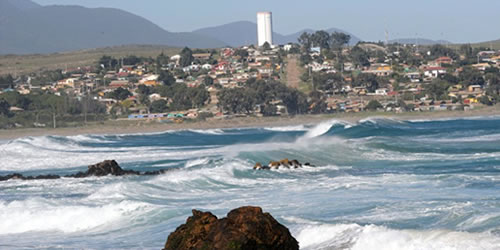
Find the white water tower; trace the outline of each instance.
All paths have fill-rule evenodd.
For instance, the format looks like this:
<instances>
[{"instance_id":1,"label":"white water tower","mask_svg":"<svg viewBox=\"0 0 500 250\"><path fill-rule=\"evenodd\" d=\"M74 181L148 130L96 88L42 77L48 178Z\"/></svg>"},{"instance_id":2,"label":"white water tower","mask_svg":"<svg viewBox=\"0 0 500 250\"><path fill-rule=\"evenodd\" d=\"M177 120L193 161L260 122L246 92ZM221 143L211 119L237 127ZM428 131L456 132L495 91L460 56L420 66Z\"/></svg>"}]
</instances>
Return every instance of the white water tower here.
<instances>
[{"instance_id":1,"label":"white water tower","mask_svg":"<svg viewBox=\"0 0 500 250\"><path fill-rule=\"evenodd\" d=\"M269 45L273 45L273 39L272 18L272 13L270 12L258 12L257 14L258 44L259 47L263 45L267 42Z\"/></svg>"}]
</instances>

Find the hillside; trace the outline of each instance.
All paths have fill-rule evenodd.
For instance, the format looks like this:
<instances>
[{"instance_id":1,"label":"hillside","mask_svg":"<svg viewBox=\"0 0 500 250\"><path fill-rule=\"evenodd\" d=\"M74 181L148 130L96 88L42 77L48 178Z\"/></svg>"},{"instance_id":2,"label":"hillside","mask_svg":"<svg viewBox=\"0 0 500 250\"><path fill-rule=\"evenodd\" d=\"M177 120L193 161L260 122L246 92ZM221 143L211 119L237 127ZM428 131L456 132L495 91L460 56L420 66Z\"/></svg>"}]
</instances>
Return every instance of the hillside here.
<instances>
[{"instance_id":1,"label":"hillside","mask_svg":"<svg viewBox=\"0 0 500 250\"><path fill-rule=\"evenodd\" d=\"M51 70L73 68L94 65L102 55L112 56L118 58L130 55L134 55L142 57L152 57L154 58L162 52L171 56L178 53L181 49L158 45L127 45L125 46L119 46L93 49L89 49L69 52L47 54L25 55L0 55L0 75L11 74L15 75L36 72L46 70Z\"/></svg>"},{"instance_id":2,"label":"hillside","mask_svg":"<svg viewBox=\"0 0 500 250\"><path fill-rule=\"evenodd\" d=\"M193 31L193 33L212 37L214 39L222 41L229 45L236 47L244 45L255 44L257 43L257 27L255 23L248 21L240 21L238 22L234 22L218 26L200 29ZM315 32L311 29L305 29L289 35L284 35L274 32L273 37L274 42L278 44L286 44L292 42L297 42L298 37L304 32ZM330 33L337 32L342 32L352 35L351 44L355 44L361 40L361 39L354 35L336 28L331 29L325 30Z\"/></svg>"},{"instance_id":3,"label":"hillside","mask_svg":"<svg viewBox=\"0 0 500 250\"><path fill-rule=\"evenodd\" d=\"M426 45L445 44L450 44L451 42L444 40L434 40L422 38L402 38L398 39L390 40L389 43L411 44Z\"/></svg>"},{"instance_id":4,"label":"hillside","mask_svg":"<svg viewBox=\"0 0 500 250\"><path fill-rule=\"evenodd\" d=\"M28 0L18 0L13 4L14 0L0 0L0 54L20 54L47 53L132 44L144 44L178 46L187 46L197 48L214 48L226 46L223 42L203 35L191 33L175 33L166 31L153 23L143 18L121 10L108 8L87 8L76 6L40 6Z\"/></svg>"}]
</instances>

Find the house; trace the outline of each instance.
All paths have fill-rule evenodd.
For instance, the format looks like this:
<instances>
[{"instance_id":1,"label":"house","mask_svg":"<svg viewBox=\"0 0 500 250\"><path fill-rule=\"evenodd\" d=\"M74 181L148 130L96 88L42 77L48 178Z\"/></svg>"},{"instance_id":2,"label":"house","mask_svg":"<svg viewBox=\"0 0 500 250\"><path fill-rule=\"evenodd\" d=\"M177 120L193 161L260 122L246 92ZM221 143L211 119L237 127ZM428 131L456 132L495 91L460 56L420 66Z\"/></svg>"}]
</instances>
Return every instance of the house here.
<instances>
[{"instance_id":1,"label":"house","mask_svg":"<svg viewBox=\"0 0 500 250\"><path fill-rule=\"evenodd\" d=\"M424 76L428 78L432 78L433 79L438 77L443 74L446 74L446 69L442 67L427 67L424 72Z\"/></svg>"},{"instance_id":2,"label":"house","mask_svg":"<svg viewBox=\"0 0 500 250\"><path fill-rule=\"evenodd\" d=\"M200 67L204 70L208 70L208 71L212 70L212 65L207 63L208 64L204 64Z\"/></svg>"},{"instance_id":3,"label":"house","mask_svg":"<svg viewBox=\"0 0 500 250\"><path fill-rule=\"evenodd\" d=\"M470 65L474 68L480 71L484 71L489 68L491 67L491 65L487 63L478 63L480 64L476 64Z\"/></svg>"},{"instance_id":4,"label":"house","mask_svg":"<svg viewBox=\"0 0 500 250\"><path fill-rule=\"evenodd\" d=\"M159 76L160 75L151 74L153 75L147 75L142 78L139 82L141 84L145 84L147 82L154 82L152 81L156 82L158 80Z\"/></svg>"},{"instance_id":5,"label":"house","mask_svg":"<svg viewBox=\"0 0 500 250\"><path fill-rule=\"evenodd\" d=\"M293 47L293 45L291 44L287 44L283 46L283 50L286 51L290 51Z\"/></svg>"},{"instance_id":6,"label":"house","mask_svg":"<svg viewBox=\"0 0 500 250\"><path fill-rule=\"evenodd\" d=\"M384 96L388 95L388 90L385 88L379 88L381 89L376 89L375 91L375 95Z\"/></svg>"},{"instance_id":7,"label":"house","mask_svg":"<svg viewBox=\"0 0 500 250\"><path fill-rule=\"evenodd\" d=\"M429 65L431 65L435 67L442 67L444 65L449 65L453 64L453 59L447 56L443 56L438 58L432 62L429 63Z\"/></svg>"},{"instance_id":8,"label":"house","mask_svg":"<svg viewBox=\"0 0 500 250\"><path fill-rule=\"evenodd\" d=\"M411 81L409 82L415 83L420 82L421 77L421 73L419 72L408 72L410 73L406 73L405 76Z\"/></svg>"},{"instance_id":9,"label":"house","mask_svg":"<svg viewBox=\"0 0 500 250\"><path fill-rule=\"evenodd\" d=\"M375 64L368 70L363 71L363 73L369 73L374 74L378 76L388 76L392 74L393 72L392 68L390 65L382 64Z\"/></svg>"},{"instance_id":10,"label":"house","mask_svg":"<svg viewBox=\"0 0 500 250\"><path fill-rule=\"evenodd\" d=\"M113 81L109 84L109 88L114 89L116 89L121 87L122 88L128 88L129 82L129 81L124 80L126 81L115 80L117 81Z\"/></svg>"},{"instance_id":11,"label":"house","mask_svg":"<svg viewBox=\"0 0 500 250\"><path fill-rule=\"evenodd\" d=\"M156 86L160 85L160 82L155 80L148 80L150 81L145 81L141 84L143 84L147 86Z\"/></svg>"},{"instance_id":12,"label":"house","mask_svg":"<svg viewBox=\"0 0 500 250\"><path fill-rule=\"evenodd\" d=\"M354 87L353 90L354 93L358 95L366 95L368 91L367 90L365 87Z\"/></svg>"},{"instance_id":13,"label":"house","mask_svg":"<svg viewBox=\"0 0 500 250\"><path fill-rule=\"evenodd\" d=\"M181 59L181 56L179 55L175 55L169 58L171 59L169 60L177 62Z\"/></svg>"},{"instance_id":14,"label":"house","mask_svg":"<svg viewBox=\"0 0 500 250\"><path fill-rule=\"evenodd\" d=\"M487 62L492 60L490 59L497 55L495 51L482 51L477 54L477 56L479 61L483 61Z\"/></svg>"},{"instance_id":15,"label":"house","mask_svg":"<svg viewBox=\"0 0 500 250\"><path fill-rule=\"evenodd\" d=\"M481 92L482 90L482 89L481 85L472 85L468 86L468 91L471 92Z\"/></svg>"},{"instance_id":16,"label":"house","mask_svg":"<svg viewBox=\"0 0 500 250\"><path fill-rule=\"evenodd\" d=\"M72 88L78 88L79 86L79 80L76 78L69 78L67 79L66 79L58 81L57 86L59 88L69 87Z\"/></svg>"}]
</instances>

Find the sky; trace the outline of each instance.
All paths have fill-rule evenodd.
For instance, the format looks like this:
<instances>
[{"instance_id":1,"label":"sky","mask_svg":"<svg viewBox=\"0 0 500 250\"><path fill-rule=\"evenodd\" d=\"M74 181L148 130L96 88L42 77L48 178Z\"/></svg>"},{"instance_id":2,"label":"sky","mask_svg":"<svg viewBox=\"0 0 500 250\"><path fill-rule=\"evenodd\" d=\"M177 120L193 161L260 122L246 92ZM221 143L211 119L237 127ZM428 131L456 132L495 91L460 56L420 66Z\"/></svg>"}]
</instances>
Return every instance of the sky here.
<instances>
[{"instance_id":1,"label":"sky","mask_svg":"<svg viewBox=\"0 0 500 250\"><path fill-rule=\"evenodd\" d=\"M256 12L261 11L273 11L273 21L274 31L284 34L291 34L306 28L319 29L338 28L350 32L364 40L371 41L382 41L386 39L386 29L389 35L389 39L402 38L413 38L417 37L438 40L445 40L462 43L487 41L500 39L500 16L498 12L500 8L500 0L421 0L417 1L403 0L310 0L306 1L290 0L253 0L249 1L229 0L187 0L181 1L165 0L32 0L43 5L79 5L92 8L101 7L110 7L124 10L146 18L167 30L175 32L188 31L244 20L256 22Z\"/></svg>"}]
</instances>

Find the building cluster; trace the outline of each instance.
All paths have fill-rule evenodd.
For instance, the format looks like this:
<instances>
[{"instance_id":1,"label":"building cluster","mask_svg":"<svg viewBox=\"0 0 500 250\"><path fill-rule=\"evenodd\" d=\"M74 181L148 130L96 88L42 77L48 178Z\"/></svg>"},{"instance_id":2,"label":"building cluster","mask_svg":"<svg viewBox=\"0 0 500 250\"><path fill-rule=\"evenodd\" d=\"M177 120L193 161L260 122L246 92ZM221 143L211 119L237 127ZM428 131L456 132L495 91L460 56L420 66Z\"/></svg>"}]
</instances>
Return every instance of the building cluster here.
<instances>
[{"instance_id":1,"label":"building cluster","mask_svg":"<svg viewBox=\"0 0 500 250\"><path fill-rule=\"evenodd\" d=\"M161 54L167 58L169 62L141 61L133 65L126 65L120 64L112 69L108 69L102 65L98 67L84 67L64 70L60 74L64 76L61 80L41 82L37 81L37 76L30 76L24 80L20 80L11 88L0 90L4 92L16 91L24 95L37 91L74 97L80 99L89 95L106 106L108 113L116 106L125 105L130 113L129 119L166 118L196 118L199 111L211 112L215 115L220 111L216 109L217 99L217 94L221 89L242 87L249 78L280 80L282 73L283 64L280 54L280 47L260 49L250 45L238 48L226 48L198 53L192 53L189 65L182 66L182 54L168 56ZM150 114L148 107L140 97L139 89L141 85L149 87L154 90L148 95L149 104L155 101L169 99L155 91L158 86L178 84L180 83L192 88L203 86L210 94L211 98L207 103L212 104L204 110L189 110L168 114ZM127 90L131 95L124 99L111 95L119 89ZM166 83L161 77L162 72L169 72L173 78L171 82Z\"/></svg>"},{"instance_id":2,"label":"building cluster","mask_svg":"<svg viewBox=\"0 0 500 250\"><path fill-rule=\"evenodd\" d=\"M480 100L493 101L493 96L488 96L487 89L492 83L487 76L491 71L498 75L500 67L500 51L479 51L472 62L462 55L455 59L449 56L440 56L429 60L430 52L421 52L415 51L410 55L420 63L411 64L399 59L400 51L388 51L388 47L372 44L361 44L357 46L368 52L374 48L380 50L382 55L371 57L366 62L367 66L356 66L351 54L352 48L343 49L344 62L340 68L336 59L327 59L319 48L312 48L308 53L312 60L303 66L305 72L310 75L317 74L336 75L341 76L342 80L334 79L327 80L332 88L325 90L317 90L327 96L328 110L332 112L357 112L366 110L367 105L373 100L379 101L383 107L378 109L392 112L407 111L467 110L483 105ZM441 79L447 80L447 76L458 80L456 82L446 84L445 96L437 96L429 91L431 85L438 84ZM360 75L376 75L377 83L377 88L370 88L367 84L357 80ZM472 71L478 75L482 82L462 80L460 75L467 70ZM312 76L312 85L316 82Z\"/></svg>"}]
</instances>

